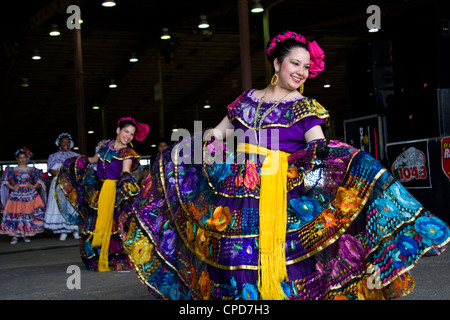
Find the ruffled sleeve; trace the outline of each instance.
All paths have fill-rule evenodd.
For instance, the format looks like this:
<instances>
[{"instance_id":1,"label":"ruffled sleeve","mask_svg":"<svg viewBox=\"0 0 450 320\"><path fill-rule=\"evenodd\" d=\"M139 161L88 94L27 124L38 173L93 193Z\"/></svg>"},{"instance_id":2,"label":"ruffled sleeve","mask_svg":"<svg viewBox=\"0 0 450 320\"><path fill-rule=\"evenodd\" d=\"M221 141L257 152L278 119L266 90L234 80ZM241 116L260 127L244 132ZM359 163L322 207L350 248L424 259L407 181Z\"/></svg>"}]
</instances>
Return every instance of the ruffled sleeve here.
<instances>
[{"instance_id":1,"label":"ruffled sleeve","mask_svg":"<svg viewBox=\"0 0 450 320\"><path fill-rule=\"evenodd\" d=\"M305 98L293 104L293 114L294 122L302 119L308 117L314 116L320 119L323 119L326 125L328 126L329 113L317 100L313 99Z\"/></svg>"},{"instance_id":2,"label":"ruffled sleeve","mask_svg":"<svg viewBox=\"0 0 450 320\"><path fill-rule=\"evenodd\" d=\"M134 149L127 147L126 148L120 149L118 155L118 159L121 160L131 159L132 161L132 166L131 170L134 171L139 165L140 156Z\"/></svg>"},{"instance_id":3,"label":"ruffled sleeve","mask_svg":"<svg viewBox=\"0 0 450 320\"><path fill-rule=\"evenodd\" d=\"M32 168L32 182L34 183L38 183L40 186L39 193L41 197L43 202L46 203L47 198L45 181L44 180L42 171L36 168Z\"/></svg>"},{"instance_id":4,"label":"ruffled sleeve","mask_svg":"<svg viewBox=\"0 0 450 320\"><path fill-rule=\"evenodd\" d=\"M4 208L9 197L10 190L6 185L6 183L14 184L13 180L12 180L14 176L13 174L13 170L11 167L7 167L3 174L2 173L0 188L0 192L1 204Z\"/></svg>"},{"instance_id":5,"label":"ruffled sleeve","mask_svg":"<svg viewBox=\"0 0 450 320\"><path fill-rule=\"evenodd\" d=\"M56 163L55 158L55 154L51 154L48 159L47 162L47 166L48 170L55 170L56 168L54 167Z\"/></svg>"},{"instance_id":6,"label":"ruffled sleeve","mask_svg":"<svg viewBox=\"0 0 450 320\"><path fill-rule=\"evenodd\" d=\"M229 105L227 107L228 112L227 115L230 120L236 117L236 115L238 112L237 108L244 99L245 96L248 91L245 91L234 101Z\"/></svg>"},{"instance_id":7,"label":"ruffled sleeve","mask_svg":"<svg viewBox=\"0 0 450 320\"><path fill-rule=\"evenodd\" d=\"M31 173L32 171L32 182L35 183L40 183L44 181L43 176L43 175L42 171L36 168L32 168Z\"/></svg>"},{"instance_id":8,"label":"ruffled sleeve","mask_svg":"<svg viewBox=\"0 0 450 320\"><path fill-rule=\"evenodd\" d=\"M7 167L4 172L2 176L2 185L5 185L6 183L15 184L14 172L12 167Z\"/></svg>"},{"instance_id":9,"label":"ruffled sleeve","mask_svg":"<svg viewBox=\"0 0 450 320\"><path fill-rule=\"evenodd\" d=\"M95 153L101 155L102 152L106 152L106 148L108 147L108 142L109 144L110 140L101 140L97 145L95 149Z\"/></svg>"}]
</instances>

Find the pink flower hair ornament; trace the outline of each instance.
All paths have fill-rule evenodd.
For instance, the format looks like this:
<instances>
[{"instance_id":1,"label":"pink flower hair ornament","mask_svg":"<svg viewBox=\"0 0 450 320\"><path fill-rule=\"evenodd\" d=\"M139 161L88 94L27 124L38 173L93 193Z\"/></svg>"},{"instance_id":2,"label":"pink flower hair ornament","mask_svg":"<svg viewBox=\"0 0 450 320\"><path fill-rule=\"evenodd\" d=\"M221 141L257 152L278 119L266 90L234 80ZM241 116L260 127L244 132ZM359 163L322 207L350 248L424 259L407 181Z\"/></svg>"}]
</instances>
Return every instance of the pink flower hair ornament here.
<instances>
[{"instance_id":1,"label":"pink flower hair ornament","mask_svg":"<svg viewBox=\"0 0 450 320\"><path fill-rule=\"evenodd\" d=\"M323 51L318 44L314 41L306 41L305 37L296 33L291 31L287 31L274 37L268 44L266 52L267 57L270 63L272 63L272 58L271 56L272 52L278 44L287 39L292 39L302 43L306 44L307 48L310 53L310 65L309 74L308 78L313 78L315 77L324 71L325 65L324 61L325 56Z\"/></svg>"},{"instance_id":2,"label":"pink flower hair ornament","mask_svg":"<svg viewBox=\"0 0 450 320\"><path fill-rule=\"evenodd\" d=\"M137 122L134 118L130 117L122 117L124 118L120 118L117 123L117 127L119 127L119 124L123 121L130 121L136 126L136 130L135 134L134 139L140 142L141 141L143 141L146 137L149 131L149 126L146 124Z\"/></svg>"}]
</instances>

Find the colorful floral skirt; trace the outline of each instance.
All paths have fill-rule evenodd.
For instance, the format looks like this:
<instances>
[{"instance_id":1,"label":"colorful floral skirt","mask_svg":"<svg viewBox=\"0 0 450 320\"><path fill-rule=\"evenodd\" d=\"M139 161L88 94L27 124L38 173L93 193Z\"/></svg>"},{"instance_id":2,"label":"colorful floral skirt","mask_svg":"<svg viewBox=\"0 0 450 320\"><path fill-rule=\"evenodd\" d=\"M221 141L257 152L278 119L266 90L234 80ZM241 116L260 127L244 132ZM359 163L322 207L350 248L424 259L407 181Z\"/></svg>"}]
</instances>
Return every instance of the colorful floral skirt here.
<instances>
[{"instance_id":1,"label":"colorful floral skirt","mask_svg":"<svg viewBox=\"0 0 450 320\"><path fill-rule=\"evenodd\" d=\"M81 156L66 160L58 176L58 181L57 192L60 196L64 196L78 213L78 215L70 214L66 218L69 222L78 225L80 234L80 250L81 258L88 270L99 271L98 264L101 251L101 247L91 247L96 225L99 195L102 188L103 182L97 177L96 172L85 156ZM139 193L139 188L131 174L123 173L117 183L115 198L115 206L113 216L112 228L110 231L110 239L108 251L108 260L109 270L127 270L131 268L131 264L127 255L124 251L121 235L124 228L126 229L129 215L132 209L131 204L133 200ZM62 210L62 212L72 212L69 210ZM64 205L61 201L60 205Z\"/></svg>"},{"instance_id":2,"label":"colorful floral skirt","mask_svg":"<svg viewBox=\"0 0 450 320\"><path fill-rule=\"evenodd\" d=\"M285 295L290 299L387 299L399 297L412 292L415 282L408 272L424 254L439 254L450 239L450 231L446 224L421 206L390 173L368 154L345 144L335 141L314 141L289 157L287 177L287 213L285 255L288 278L280 283ZM179 160L191 156L193 160L194 147L186 152L181 143L163 151L156 161L136 203L136 213L127 232L124 244L138 275L155 297L163 299L260 299L258 280L259 202L261 160L256 154L231 153L226 155L226 161L209 163L207 158L203 163L172 161L173 154L180 154ZM245 161L231 161L239 158Z\"/></svg>"},{"instance_id":3,"label":"colorful floral skirt","mask_svg":"<svg viewBox=\"0 0 450 320\"><path fill-rule=\"evenodd\" d=\"M21 186L16 190L11 191L3 211L3 215L0 226L0 234L5 234L16 237L26 237L33 236L44 231L44 223L45 205L41 197L37 191L28 187Z\"/></svg>"}]
</instances>

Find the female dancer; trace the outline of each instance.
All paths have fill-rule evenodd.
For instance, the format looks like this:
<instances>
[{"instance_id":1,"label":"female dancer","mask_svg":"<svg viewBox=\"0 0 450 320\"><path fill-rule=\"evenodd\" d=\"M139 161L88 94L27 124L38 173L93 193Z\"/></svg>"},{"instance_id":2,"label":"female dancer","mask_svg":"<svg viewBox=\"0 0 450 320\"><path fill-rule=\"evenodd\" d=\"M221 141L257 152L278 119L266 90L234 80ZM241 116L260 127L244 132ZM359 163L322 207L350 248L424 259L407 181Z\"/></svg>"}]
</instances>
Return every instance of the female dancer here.
<instances>
[{"instance_id":1,"label":"female dancer","mask_svg":"<svg viewBox=\"0 0 450 320\"><path fill-rule=\"evenodd\" d=\"M61 169L58 180L59 187L62 192L80 214L79 224L81 241L80 248L82 259L87 269L98 271L123 270L130 268L129 260L123 250L122 241L120 237L120 229L124 226L133 198L139 194L139 188L131 173L139 164L139 155L129 145L133 139L140 141L144 140L149 130L146 124L136 122L132 117L125 117L118 120L116 131L117 135L115 140L105 140L100 142L96 149L96 154L92 157L80 156L66 161ZM96 171L92 165L96 163Z\"/></svg>"},{"instance_id":2,"label":"female dancer","mask_svg":"<svg viewBox=\"0 0 450 320\"><path fill-rule=\"evenodd\" d=\"M246 91L228 107L228 114L212 133L219 139L228 135L225 154L219 143L209 141L209 134L205 139L203 164L187 160L196 150L188 139L163 151L139 197L138 212L127 233L125 244L138 275L156 297L166 299L371 299L395 298L410 293L415 283L408 271L425 253L438 253L450 239L449 227L422 207L390 173L368 154L340 142L324 140L322 127L329 114L317 101L304 97L298 90L308 80L324 70L324 54L316 42L307 42L304 37L294 32L285 32L274 37L267 45L267 56L276 73L267 89ZM230 145L237 131L241 132L236 152Z\"/></svg>"},{"instance_id":3,"label":"female dancer","mask_svg":"<svg viewBox=\"0 0 450 320\"><path fill-rule=\"evenodd\" d=\"M4 206L0 229L0 234L7 234L12 236L11 244L16 244L19 237L23 237L25 242L30 242L29 237L33 236L44 231L44 222L46 191L41 171L33 167L28 166L29 159L33 156L28 148L24 147L16 151L15 156L18 163L18 167L7 167L2 176L1 195L2 205Z\"/></svg>"},{"instance_id":4,"label":"female dancer","mask_svg":"<svg viewBox=\"0 0 450 320\"><path fill-rule=\"evenodd\" d=\"M67 237L67 233L73 233L74 238L78 239L78 225L68 223L65 217L72 216L77 216L78 214L70 204L63 204L58 206L57 199L55 196L55 189L57 177L60 168L66 159L73 157L81 156L78 153L71 151L74 145L71 135L68 133L62 133L56 138L55 145L61 150L50 155L47 162L48 170L54 178L52 180L48 193L47 208L45 214L45 228L51 230L56 234L60 234L59 240L64 241ZM67 201L64 196L63 198L58 199L59 202L63 202ZM65 208L63 212L61 212L61 208Z\"/></svg>"}]
</instances>

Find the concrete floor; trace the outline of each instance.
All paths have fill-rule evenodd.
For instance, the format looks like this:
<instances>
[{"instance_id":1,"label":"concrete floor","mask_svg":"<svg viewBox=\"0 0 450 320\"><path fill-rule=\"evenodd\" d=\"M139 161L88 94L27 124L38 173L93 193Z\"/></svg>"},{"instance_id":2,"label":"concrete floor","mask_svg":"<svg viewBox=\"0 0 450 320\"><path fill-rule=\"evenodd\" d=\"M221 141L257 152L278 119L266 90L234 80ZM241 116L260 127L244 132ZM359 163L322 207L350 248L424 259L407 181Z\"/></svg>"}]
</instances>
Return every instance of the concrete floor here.
<instances>
[{"instance_id":1,"label":"concrete floor","mask_svg":"<svg viewBox=\"0 0 450 320\"><path fill-rule=\"evenodd\" d=\"M104 272L100 273L85 270L79 256L79 242L70 236L66 241L59 241L58 236L47 232L32 238L30 243L24 243L22 239L15 245L9 245L10 237L0 235L0 300L153 300L147 290L145 285L140 282L134 271L122 272ZM416 281L416 291L400 300L450 300L450 254L448 250L439 256L423 258L411 272ZM67 270L71 266L79 267L80 273L80 289L75 288L69 289L67 284L72 285L77 284L73 280L73 271Z\"/></svg>"}]
</instances>

